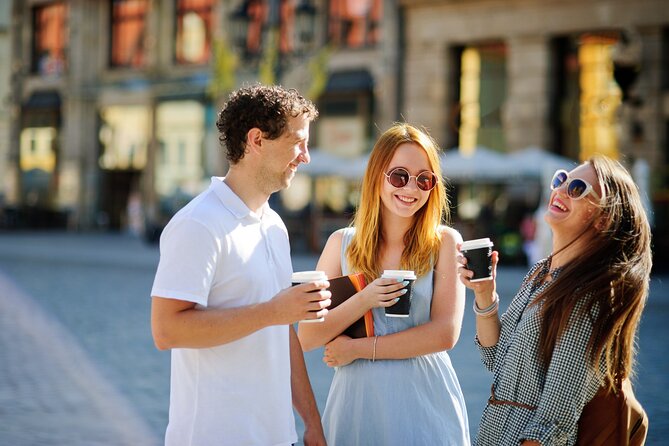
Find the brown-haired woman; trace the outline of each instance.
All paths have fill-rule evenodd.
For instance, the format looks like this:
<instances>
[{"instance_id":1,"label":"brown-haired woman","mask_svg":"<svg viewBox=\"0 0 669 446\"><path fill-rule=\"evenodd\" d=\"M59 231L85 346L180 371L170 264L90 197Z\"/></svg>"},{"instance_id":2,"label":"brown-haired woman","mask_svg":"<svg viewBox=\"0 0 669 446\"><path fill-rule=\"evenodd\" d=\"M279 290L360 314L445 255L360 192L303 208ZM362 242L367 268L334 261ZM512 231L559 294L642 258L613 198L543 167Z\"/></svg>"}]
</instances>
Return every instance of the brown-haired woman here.
<instances>
[{"instance_id":1,"label":"brown-haired woman","mask_svg":"<svg viewBox=\"0 0 669 446\"><path fill-rule=\"evenodd\" d=\"M363 290L329 312L322 324L299 324L298 335L305 351L325 345L324 363L336 369L323 417L326 438L329 445L464 445L470 443L464 398L447 352L458 341L464 310L465 289L457 277L457 245L462 239L455 230L441 224L448 211L446 194L441 175L438 147L428 134L408 124L396 124L381 135L372 151L363 181L360 203L352 226L335 232L328 240L317 266L331 277L357 272L363 273L368 284ZM386 318L384 308L393 305L402 292L403 284L394 279L379 278L384 270L414 270L418 278L413 285L410 315L404 318ZM376 337L353 339L339 333L372 308Z\"/></svg>"},{"instance_id":2,"label":"brown-haired woman","mask_svg":"<svg viewBox=\"0 0 669 446\"><path fill-rule=\"evenodd\" d=\"M497 315L499 297L495 291L495 272L491 281L470 282L471 272L466 267L466 259L460 257L462 283L475 291L476 339L485 365L494 375L491 397L483 413L476 441L477 445L574 445L577 438L577 424L583 409L601 386L614 387L615 380L630 377L633 367L635 334L647 296L651 264L650 229L637 188L629 174L618 162L602 156L596 156L569 172L557 171L551 184L552 192L544 218L553 232L553 254L537 263L528 273L518 293L500 320ZM499 256L493 252L494 270Z\"/></svg>"}]
</instances>

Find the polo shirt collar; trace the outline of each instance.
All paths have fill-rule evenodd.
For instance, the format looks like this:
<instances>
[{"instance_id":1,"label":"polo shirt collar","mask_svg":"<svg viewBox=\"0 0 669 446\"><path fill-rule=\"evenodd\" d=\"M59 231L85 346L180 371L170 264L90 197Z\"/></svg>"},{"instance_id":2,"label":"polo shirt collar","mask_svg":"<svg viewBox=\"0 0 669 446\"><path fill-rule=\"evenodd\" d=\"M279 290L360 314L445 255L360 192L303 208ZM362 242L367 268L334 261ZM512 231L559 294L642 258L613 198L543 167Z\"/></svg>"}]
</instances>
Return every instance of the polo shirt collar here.
<instances>
[{"instance_id":1,"label":"polo shirt collar","mask_svg":"<svg viewBox=\"0 0 669 446\"><path fill-rule=\"evenodd\" d=\"M260 215L250 210L246 204L241 199L224 181L225 177L211 177L211 187L224 206L239 220L243 219L249 216L258 220L269 210L269 205L267 202L261 207Z\"/></svg>"}]
</instances>

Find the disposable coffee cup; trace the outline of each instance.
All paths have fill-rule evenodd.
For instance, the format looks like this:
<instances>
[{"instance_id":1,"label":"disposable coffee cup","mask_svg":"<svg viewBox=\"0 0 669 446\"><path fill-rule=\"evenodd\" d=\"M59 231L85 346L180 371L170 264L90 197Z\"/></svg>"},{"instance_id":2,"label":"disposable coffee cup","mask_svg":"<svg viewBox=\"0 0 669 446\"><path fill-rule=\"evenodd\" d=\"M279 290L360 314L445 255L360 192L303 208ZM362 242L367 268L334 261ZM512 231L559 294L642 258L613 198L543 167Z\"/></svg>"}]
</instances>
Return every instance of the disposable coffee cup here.
<instances>
[{"instance_id":1,"label":"disposable coffee cup","mask_svg":"<svg viewBox=\"0 0 669 446\"><path fill-rule=\"evenodd\" d=\"M467 260L467 269L471 270L474 274L470 281L477 282L492 279L492 248L493 244L489 238L482 238L463 242L460 249L462 253Z\"/></svg>"},{"instance_id":2,"label":"disposable coffee cup","mask_svg":"<svg viewBox=\"0 0 669 446\"><path fill-rule=\"evenodd\" d=\"M298 272L294 272L291 277L292 286L301 285L299 284L314 282L327 281L328 278L324 271L302 271ZM319 318L302 320L300 322L310 323L315 322L324 322L324 317ZM314 290L313 292L317 292L320 290Z\"/></svg>"},{"instance_id":3,"label":"disposable coffee cup","mask_svg":"<svg viewBox=\"0 0 669 446\"><path fill-rule=\"evenodd\" d=\"M381 278L390 278L408 282L408 285L405 287L406 293L400 297L398 302L388 307L385 307L385 313L386 317L408 317L410 313L413 283L416 279L415 271L405 270L384 270Z\"/></svg>"}]
</instances>

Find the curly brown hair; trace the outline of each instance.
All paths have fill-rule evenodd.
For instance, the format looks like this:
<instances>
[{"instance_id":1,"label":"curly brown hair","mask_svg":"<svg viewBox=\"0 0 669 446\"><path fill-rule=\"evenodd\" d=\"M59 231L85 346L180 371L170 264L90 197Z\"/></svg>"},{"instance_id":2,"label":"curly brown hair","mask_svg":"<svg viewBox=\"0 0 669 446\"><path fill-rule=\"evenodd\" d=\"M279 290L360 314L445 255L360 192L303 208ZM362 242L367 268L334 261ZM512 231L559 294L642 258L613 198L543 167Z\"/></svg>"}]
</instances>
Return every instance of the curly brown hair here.
<instances>
[{"instance_id":1,"label":"curly brown hair","mask_svg":"<svg viewBox=\"0 0 669 446\"><path fill-rule=\"evenodd\" d=\"M257 84L251 86L243 87L231 94L219 115L216 124L219 131L219 139L221 143L227 150L226 158L233 164L237 163L244 157L247 132L253 128L257 128L262 131L265 138L276 139L284 133L289 118L306 114L311 121L318 116L318 111L313 103L299 94L296 89L286 89L280 86L268 86Z\"/></svg>"}]
</instances>

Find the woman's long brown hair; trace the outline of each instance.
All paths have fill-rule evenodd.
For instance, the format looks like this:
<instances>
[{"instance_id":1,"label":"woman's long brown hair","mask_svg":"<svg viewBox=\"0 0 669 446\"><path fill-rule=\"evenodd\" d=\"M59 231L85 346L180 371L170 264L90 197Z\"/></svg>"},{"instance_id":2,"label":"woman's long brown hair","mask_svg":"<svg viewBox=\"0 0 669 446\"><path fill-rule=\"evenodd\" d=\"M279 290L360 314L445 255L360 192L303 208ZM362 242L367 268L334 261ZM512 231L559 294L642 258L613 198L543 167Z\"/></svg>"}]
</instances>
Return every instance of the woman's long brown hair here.
<instances>
[{"instance_id":1,"label":"woman's long brown hair","mask_svg":"<svg viewBox=\"0 0 669 446\"><path fill-rule=\"evenodd\" d=\"M442 178L438 146L428 134L409 124L399 123L392 126L380 136L371 153L363 180L360 202L353 222L356 232L347 250L347 259L352 270L362 272L369 283L381 273L379 254L382 242L381 198L381 188L385 179L384 174L398 146L404 143L414 143L423 149L427 155L430 168L439 178L437 185L433 188L426 203L414 216L414 223L406 233L404 239L405 246L401 257L400 268L414 270L419 277L432 269L440 248L441 236L438 228L440 223L448 217L448 205L446 193Z\"/></svg>"},{"instance_id":2,"label":"woman's long brown hair","mask_svg":"<svg viewBox=\"0 0 669 446\"><path fill-rule=\"evenodd\" d=\"M542 323L540 341L540 352L545 364L550 360L555 344L565 330L570 317L580 299L587 299L579 317L593 317L593 331L588 347L590 365L595 369L599 369L600 359L604 359L606 384L613 388L616 378L623 379L631 375L634 367L636 330L648 295L649 280L652 263L650 227L637 188L628 172L618 162L604 156L595 156L587 161L592 165L603 188L604 200L601 206L602 213L592 221L591 236L585 248L578 257L566 265L556 279L537 299L536 303L542 303Z\"/></svg>"}]
</instances>

